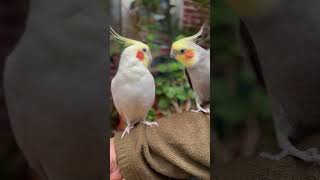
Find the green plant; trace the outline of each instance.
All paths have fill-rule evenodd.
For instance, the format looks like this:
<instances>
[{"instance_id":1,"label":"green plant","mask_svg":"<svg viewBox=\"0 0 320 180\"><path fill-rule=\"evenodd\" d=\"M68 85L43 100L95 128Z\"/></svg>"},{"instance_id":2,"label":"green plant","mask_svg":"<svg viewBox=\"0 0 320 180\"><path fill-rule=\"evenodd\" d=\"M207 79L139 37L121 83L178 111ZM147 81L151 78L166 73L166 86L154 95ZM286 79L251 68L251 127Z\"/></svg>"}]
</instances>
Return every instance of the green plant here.
<instances>
[{"instance_id":1,"label":"green plant","mask_svg":"<svg viewBox=\"0 0 320 180\"><path fill-rule=\"evenodd\" d=\"M159 74L155 77L157 102L156 106L157 110L164 114L170 114L173 112L178 112L182 111L183 106L184 106L193 99L193 92L190 87L189 84L185 78L184 72L184 68L179 62L169 59L168 58L169 63L156 65L156 69L158 70Z\"/></svg>"},{"instance_id":2,"label":"green plant","mask_svg":"<svg viewBox=\"0 0 320 180\"><path fill-rule=\"evenodd\" d=\"M211 3L210 2L209 0L193 0L193 1L198 3L203 6L207 6Z\"/></svg>"}]
</instances>

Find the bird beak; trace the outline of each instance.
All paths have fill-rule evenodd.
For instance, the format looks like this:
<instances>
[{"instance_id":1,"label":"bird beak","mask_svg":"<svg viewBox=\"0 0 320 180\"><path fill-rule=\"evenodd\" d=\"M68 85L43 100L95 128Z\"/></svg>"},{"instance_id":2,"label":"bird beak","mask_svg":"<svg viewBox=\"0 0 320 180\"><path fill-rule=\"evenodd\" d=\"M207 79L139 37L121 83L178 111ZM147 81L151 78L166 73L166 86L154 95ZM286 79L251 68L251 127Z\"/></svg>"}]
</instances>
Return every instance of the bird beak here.
<instances>
[{"instance_id":1,"label":"bird beak","mask_svg":"<svg viewBox=\"0 0 320 180\"><path fill-rule=\"evenodd\" d=\"M175 58L175 53L173 49L171 49L170 56L170 58Z\"/></svg>"}]
</instances>

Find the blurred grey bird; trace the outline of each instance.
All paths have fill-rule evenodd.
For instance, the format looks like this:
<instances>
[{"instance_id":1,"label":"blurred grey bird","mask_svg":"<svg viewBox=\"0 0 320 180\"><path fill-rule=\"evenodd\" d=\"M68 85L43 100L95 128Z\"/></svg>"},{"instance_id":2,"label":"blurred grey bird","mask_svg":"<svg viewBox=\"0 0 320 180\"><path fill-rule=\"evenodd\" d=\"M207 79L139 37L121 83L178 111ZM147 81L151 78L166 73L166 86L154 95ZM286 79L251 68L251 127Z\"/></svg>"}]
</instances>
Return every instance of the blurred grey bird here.
<instances>
[{"instance_id":1,"label":"blurred grey bird","mask_svg":"<svg viewBox=\"0 0 320 180\"><path fill-rule=\"evenodd\" d=\"M320 39L320 1L314 0L301 1L297 0L288 1L284 0L277 1L273 0L269 1L257 0L240 4L235 1L230 1L230 3L241 18L241 38L245 57L252 63L259 78L265 84L271 103L276 134L279 146L282 150L279 154L273 155L266 153L260 154L266 158L278 160L288 155L296 157L307 162L320 162L320 156L318 148L312 148L304 151L297 149L289 140L304 132L313 133L320 130L320 70L320 53L319 49ZM319 144L314 144L315 147L319 146Z\"/></svg>"},{"instance_id":2,"label":"blurred grey bird","mask_svg":"<svg viewBox=\"0 0 320 180\"><path fill-rule=\"evenodd\" d=\"M105 30L107 12L104 11L102 1L69 0L71 1L30 0L27 20L24 33L13 52L8 58L5 66L4 79L5 96L12 128L16 141L27 160L31 168L35 170L43 180L90 180L106 179L107 159L107 144L106 135L108 124L106 120L107 116L106 87L108 74L106 57L107 41Z\"/></svg>"}]
</instances>

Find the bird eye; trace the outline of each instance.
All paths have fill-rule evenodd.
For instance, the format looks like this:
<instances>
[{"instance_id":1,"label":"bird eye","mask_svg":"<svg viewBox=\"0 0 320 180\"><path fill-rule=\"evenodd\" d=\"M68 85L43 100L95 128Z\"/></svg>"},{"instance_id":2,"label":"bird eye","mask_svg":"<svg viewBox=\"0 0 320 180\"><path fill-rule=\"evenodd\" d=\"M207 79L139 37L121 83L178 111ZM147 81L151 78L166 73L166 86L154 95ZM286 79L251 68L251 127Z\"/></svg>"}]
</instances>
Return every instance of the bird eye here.
<instances>
[{"instance_id":1,"label":"bird eye","mask_svg":"<svg viewBox=\"0 0 320 180\"><path fill-rule=\"evenodd\" d=\"M185 49L181 49L180 52L181 54L185 53Z\"/></svg>"},{"instance_id":2,"label":"bird eye","mask_svg":"<svg viewBox=\"0 0 320 180\"><path fill-rule=\"evenodd\" d=\"M145 52L148 50L145 48L143 48L142 51Z\"/></svg>"}]
</instances>

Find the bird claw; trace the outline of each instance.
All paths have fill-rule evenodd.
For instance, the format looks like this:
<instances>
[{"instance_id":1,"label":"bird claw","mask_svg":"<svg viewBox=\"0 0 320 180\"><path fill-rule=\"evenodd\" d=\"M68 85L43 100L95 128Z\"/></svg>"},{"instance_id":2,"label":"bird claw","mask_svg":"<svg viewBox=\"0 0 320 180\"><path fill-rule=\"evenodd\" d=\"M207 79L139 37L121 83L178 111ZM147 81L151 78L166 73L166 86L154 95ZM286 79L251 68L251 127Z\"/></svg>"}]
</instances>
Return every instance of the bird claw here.
<instances>
[{"instance_id":1,"label":"bird claw","mask_svg":"<svg viewBox=\"0 0 320 180\"><path fill-rule=\"evenodd\" d=\"M129 126L129 124L125 129L121 137L123 140L123 136L124 137L126 133L129 134L131 128L132 130L133 126Z\"/></svg>"},{"instance_id":2,"label":"bird claw","mask_svg":"<svg viewBox=\"0 0 320 180\"><path fill-rule=\"evenodd\" d=\"M291 152L287 150L283 150L279 153L275 155L273 155L269 153L264 152L260 154L261 157L266 159L275 160L280 160L285 157L290 155L300 159L306 162L314 162L319 164L320 166L320 154L318 149L316 148L311 148L305 151L299 151Z\"/></svg>"},{"instance_id":3,"label":"bird claw","mask_svg":"<svg viewBox=\"0 0 320 180\"><path fill-rule=\"evenodd\" d=\"M260 157L271 160L279 160L287 156L288 155L289 155L287 151L284 150L279 153L275 155L271 154L272 153L263 152L259 154Z\"/></svg>"},{"instance_id":4,"label":"bird claw","mask_svg":"<svg viewBox=\"0 0 320 180\"><path fill-rule=\"evenodd\" d=\"M157 122L151 122L144 120L145 121L140 121L140 123L147 125L152 127L153 125L158 126L159 126Z\"/></svg>"},{"instance_id":5,"label":"bird claw","mask_svg":"<svg viewBox=\"0 0 320 180\"><path fill-rule=\"evenodd\" d=\"M196 112L196 113L201 111L202 112L208 114L210 114L210 109L208 108L205 109L200 107L196 110L191 110L191 112Z\"/></svg>"},{"instance_id":6,"label":"bird claw","mask_svg":"<svg viewBox=\"0 0 320 180\"><path fill-rule=\"evenodd\" d=\"M201 110L197 109L199 110L193 110L193 109L189 111L194 112L199 112Z\"/></svg>"}]
</instances>

